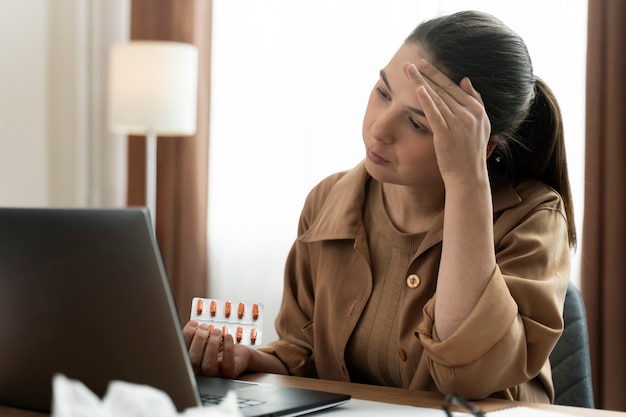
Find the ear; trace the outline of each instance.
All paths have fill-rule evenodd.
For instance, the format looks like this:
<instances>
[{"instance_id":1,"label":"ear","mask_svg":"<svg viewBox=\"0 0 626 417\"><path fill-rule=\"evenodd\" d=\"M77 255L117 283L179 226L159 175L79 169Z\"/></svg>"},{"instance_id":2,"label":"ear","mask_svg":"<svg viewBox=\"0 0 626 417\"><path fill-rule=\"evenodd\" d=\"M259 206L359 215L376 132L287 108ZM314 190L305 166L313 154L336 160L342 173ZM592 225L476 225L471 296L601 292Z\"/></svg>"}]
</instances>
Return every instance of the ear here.
<instances>
[{"instance_id":1,"label":"ear","mask_svg":"<svg viewBox=\"0 0 626 417\"><path fill-rule=\"evenodd\" d=\"M486 157L488 160L491 156L497 145L498 140L496 136L491 136L489 139L487 147Z\"/></svg>"}]
</instances>

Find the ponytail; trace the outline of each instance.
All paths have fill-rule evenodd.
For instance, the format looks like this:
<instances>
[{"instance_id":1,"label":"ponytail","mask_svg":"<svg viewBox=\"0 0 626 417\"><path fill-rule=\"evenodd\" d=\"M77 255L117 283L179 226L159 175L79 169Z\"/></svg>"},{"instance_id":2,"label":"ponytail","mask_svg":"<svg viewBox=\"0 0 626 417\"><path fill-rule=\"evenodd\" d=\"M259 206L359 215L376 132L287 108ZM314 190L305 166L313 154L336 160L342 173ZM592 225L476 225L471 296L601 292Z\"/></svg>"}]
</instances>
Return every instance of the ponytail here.
<instances>
[{"instance_id":1,"label":"ponytail","mask_svg":"<svg viewBox=\"0 0 626 417\"><path fill-rule=\"evenodd\" d=\"M520 125L518 129L504 141L498 141L498 145L491 159L490 169L497 168L505 172L509 178L535 178L547 184L560 194L563 200L568 224L568 234L570 247L576 248L576 233L574 221L573 204L568 173L564 134L563 123L559 106L553 92L542 79L535 77L535 95L526 118Z\"/></svg>"}]
</instances>

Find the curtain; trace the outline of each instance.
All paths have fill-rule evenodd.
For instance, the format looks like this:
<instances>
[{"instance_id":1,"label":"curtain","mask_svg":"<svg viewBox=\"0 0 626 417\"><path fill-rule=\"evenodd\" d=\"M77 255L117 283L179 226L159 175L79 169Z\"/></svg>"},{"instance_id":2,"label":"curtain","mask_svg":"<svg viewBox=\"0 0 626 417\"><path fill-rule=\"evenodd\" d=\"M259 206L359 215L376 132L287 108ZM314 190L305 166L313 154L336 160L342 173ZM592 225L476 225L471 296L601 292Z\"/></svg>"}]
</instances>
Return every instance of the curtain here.
<instances>
[{"instance_id":1,"label":"curtain","mask_svg":"<svg viewBox=\"0 0 626 417\"><path fill-rule=\"evenodd\" d=\"M162 137L157 139L157 174L156 235L177 307L181 323L188 321L191 301L194 296L206 296L208 289L207 204L210 70L211 20L212 2L208 0L132 0L131 11L131 40L167 40L195 44L199 50L198 99L198 123L196 136L177 138ZM145 205L145 137L131 136L129 140L128 175L128 205Z\"/></svg>"},{"instance_id":2,"label":"curtain","mask_svg":"<svg viewBox=\"0 0 626 417\"><path fill-rule=\"evenodd\" d=\"M626 81L623 77L626 72L626 3L622 0L589 0L588 25L586 123L585 215L583 223L581 286L587 309L595 402L599 408L626 411L626 310L624 300L626 296L626 200L625 195L626 159Z\"/></svg>"}]
</instances>

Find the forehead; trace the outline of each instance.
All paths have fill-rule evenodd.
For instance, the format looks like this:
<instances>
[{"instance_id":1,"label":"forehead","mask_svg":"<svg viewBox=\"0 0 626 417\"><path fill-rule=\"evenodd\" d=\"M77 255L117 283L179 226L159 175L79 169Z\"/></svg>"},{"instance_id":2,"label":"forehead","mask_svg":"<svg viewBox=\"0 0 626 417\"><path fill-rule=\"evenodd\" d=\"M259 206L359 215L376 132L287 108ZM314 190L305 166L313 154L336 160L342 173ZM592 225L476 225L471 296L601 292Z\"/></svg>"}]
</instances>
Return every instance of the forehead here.
<instances>
[{"instance_id":1,"label":"forehead","mask_svg":"<svg viewBox=\"0 0 626 417\"><path fill-rule=\"evenodd\" d=\"M388 76L394 76L398 75L398 71L401 75L405 65L410 62L417 64L418 61L423 58L428 59L423 54L422 49L417 43L404 43L391 58L391 59L384 69Z\"/></svg>"}]
</instances>

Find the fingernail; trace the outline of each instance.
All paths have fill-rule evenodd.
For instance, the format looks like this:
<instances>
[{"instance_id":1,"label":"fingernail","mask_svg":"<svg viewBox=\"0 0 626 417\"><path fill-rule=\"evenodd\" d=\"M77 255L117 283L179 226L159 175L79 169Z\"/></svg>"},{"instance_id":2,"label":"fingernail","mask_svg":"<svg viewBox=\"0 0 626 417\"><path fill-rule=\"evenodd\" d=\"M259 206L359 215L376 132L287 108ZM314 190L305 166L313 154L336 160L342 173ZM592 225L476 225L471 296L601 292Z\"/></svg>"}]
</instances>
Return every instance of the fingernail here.
<instances>
[{"instance_id":1,"label":"fingernail","mask_svg":"<svg viewBox=\"0 0 626 417\"><path fill-rule=\"evenodd\" d=\"M195 320L191 320L188 324L190 327L195 328L198 326L198 322Z\"/></svg>"},{"instance_id":2,"label":"fingernail","mask_svg":"<svg viewBox=\"0 0 626 417\"><path fill-rule=\"evenodd\" d=\"M430 63L424 59L421 59L418 64L419 64L420 68L425 69L429 68L430 67Z\"/></svg>"},{"instance_id":3,"label":"fingernail","mask_svg":"<svg viewBox=\"0 0 626 417\"><path fill-rule=\"evenodd\" d=\"M209 324L205 323L202 323L200 326L200 327L202 330L206 330L208 331L210 327Z\"/></svg>"},{"instance_id":4,"label":"fingernail","mask_svg":"<svg viewBox=\"0 0 626 417\"><path fill-rule=\"evenodd\" d=\"M408 69L411 75L416 77L419 76L419 72L417 68L414 63L409 63L408 65Z\"/></svg>"}]
</instances>

